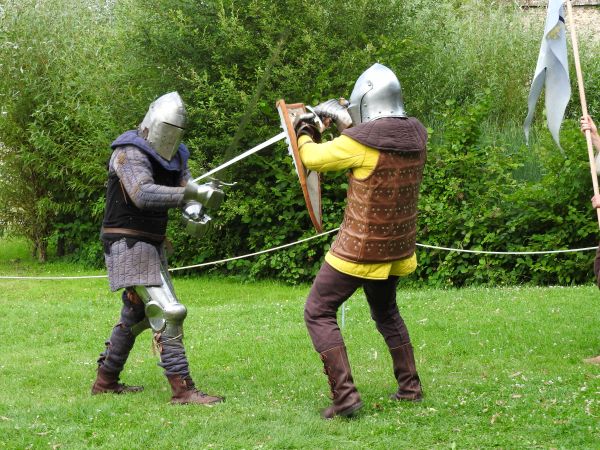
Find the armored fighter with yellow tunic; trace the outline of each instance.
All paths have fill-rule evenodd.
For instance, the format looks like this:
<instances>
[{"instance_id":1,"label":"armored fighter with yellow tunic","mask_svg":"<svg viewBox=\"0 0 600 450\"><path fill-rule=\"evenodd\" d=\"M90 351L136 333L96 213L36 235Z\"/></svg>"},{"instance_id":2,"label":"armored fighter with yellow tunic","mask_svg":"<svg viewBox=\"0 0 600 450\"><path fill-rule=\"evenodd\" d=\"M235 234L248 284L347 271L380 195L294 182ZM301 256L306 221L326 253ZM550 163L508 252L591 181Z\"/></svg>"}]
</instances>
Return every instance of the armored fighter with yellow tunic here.
<instances>
[{"instance_id":1,"label":"armored fighter with yellow tunic","mask_svg":"<svg viewBox=\"0 0 600 450\"><path fill-rule=\"evenodd\" d=\"M396 300L396 288L399 277L412 273L417 266L415 251L418 194L426 157L427 131L417 119L406 115L399 81L391 69L376 63L363 73L356 82L348 104L333 99L315 107L313 111L323 119L334 120L342 135L329 142L320 143L320 131L310 119L300 119L296 125L300 157L306 168L319 172L349 169L349 183L345 213L339 232L311 288L304 310L305 322L315 349L320 353L331 389L333 403L321 413L324 418L352 415L362 407L362 401L353 381L345 345L337 321L337 310L359 287L363 288L376 326L386 342L392 358L394 375L398 383L398 390L390 397L396 400L420 401L423 395L408 330L399 312Z\"/></svg>"}]
</instances>

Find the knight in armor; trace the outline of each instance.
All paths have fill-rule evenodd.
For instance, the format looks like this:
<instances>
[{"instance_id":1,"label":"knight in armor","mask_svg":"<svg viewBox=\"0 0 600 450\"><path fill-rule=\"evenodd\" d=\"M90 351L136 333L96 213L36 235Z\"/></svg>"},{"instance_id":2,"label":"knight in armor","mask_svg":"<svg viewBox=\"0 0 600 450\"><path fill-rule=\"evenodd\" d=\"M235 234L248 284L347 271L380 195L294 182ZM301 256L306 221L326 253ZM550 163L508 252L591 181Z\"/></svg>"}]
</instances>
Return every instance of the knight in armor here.
<instances>
[{"instance_id":1,"label":"knight in armor","mask_svg":"<svg viewBox=\"0 0 600 450\"><path fill-rule=\"evenodd\" d=\"M373 321L388 346L398 390L389 397L394 400L421 401L423 394L408 330L399 312L396 300L398 278L414 272L417 264L415 253L419 188L426 159L427 131L418 119L406 116L400 84L392 70L380 64L374 64L357 79L349 100L330 100L315 107L314 112L326 123L334 122L342 135L328 142L320 143L322 131L309 116L301 116L295 125L301 159L307 169L319 172L348 170L347 204L340 229L312 285L304 309L305 322L314 347L321 357L331 390L333 403L321 412L323 418L330 419L336 416L351 416L362 407L361 397L355 386L344 341L337 322L337 310L360 286L364 290Z\"/></svg>"},{"instance_id":2,"label":"knight in armor","mask_svg":"<svg viewBox=\"0 0 600 450\"><path fill-rule=\"evenodd\" d=\"M192 379L183 343L183 323L187 313L185 306L178 301L167 268L165 238L169 208L182 208L187 231L196 236L201 236L210 224L210 218L205 211L219 207L224 195L217 180L200 185L191 180L188 165L189 151L181 142L186 126L186 113L184 103L177 92L171 92L160 97L153 102L138 129L125 132L111 144L113 151L108 167L108 179L105 211L101 233L110 287L113 292L123 288L120 320L114 327L98 362L97 377L92 387L92 394L137 392L143 390L142 386L129 386L119 382L120 374L139 333L148 328L152 329L155 344L159 351L161 365L172 389L171 403L214 404L223 401L220 397L209 395L197 389Z\"/></svg>"}]
</instances>

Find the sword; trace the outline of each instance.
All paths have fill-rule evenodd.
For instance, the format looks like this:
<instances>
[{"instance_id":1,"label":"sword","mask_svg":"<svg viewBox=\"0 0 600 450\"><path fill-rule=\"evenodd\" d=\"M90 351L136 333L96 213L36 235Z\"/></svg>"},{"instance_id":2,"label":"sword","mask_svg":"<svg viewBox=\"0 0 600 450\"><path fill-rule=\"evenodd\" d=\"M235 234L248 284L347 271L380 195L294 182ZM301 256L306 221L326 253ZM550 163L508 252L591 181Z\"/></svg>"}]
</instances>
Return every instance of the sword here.
<instances>
[{"instance_id":1,"label":"sword","mask_svg":"<svg viewBox=\"0 0 600 450\"><path fill-rule=\"evenodd\" d=\"M193 182L198 182L198 181L208 177L213 174L220 171L241 160L265 148L270 146L275 143L282 140L287 137L287 133L283 130L282 132L258 145L233 158L219 166L205 173L199 177L193 180Z\"/></svg>"}]
</instances>

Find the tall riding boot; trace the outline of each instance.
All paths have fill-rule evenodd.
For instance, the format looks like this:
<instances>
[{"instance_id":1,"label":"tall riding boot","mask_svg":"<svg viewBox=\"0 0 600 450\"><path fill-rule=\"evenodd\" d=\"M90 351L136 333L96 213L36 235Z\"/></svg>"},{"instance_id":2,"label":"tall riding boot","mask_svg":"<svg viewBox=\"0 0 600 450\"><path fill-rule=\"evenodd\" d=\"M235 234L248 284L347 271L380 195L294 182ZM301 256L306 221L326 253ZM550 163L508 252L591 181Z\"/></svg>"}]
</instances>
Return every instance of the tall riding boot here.
<instances>
[{"instance_id":1,"label":"tall riding boot","mask_svg":"<svg viewBox=\"0 0 600 450\"><path fill-rule=\"evenodd\" d=\"M109 339L105 342L106 348L98 360L98 366L97 377L92 387L91 394L108 393L114 393L118 394L130 392L138 392L143 390L143 386L129 386L119 383L119 376L134 344L136 336L131 328L145 319L144 307L140 300L139 304L131 301L126 292L123 292L123 305L120 320L114 328Z\"/></svg>"},{"instance_id":2,"label":"tall riding boot","mask_svg":"<svg viewBox=\"0 0 600 450\"><path fill-rule=\"evenodd\" d=\"M390 396L390 399L412 401L417 402L422 400L423 394L419 377L417 373L412 345L408 343L398 347L390 349L390 353L392 358L393 364L394 375L398 383L398 391Z\"/></svg>"},{"instance_id":3,"label":"tall riding boot","mask_svg":"<svg viewBox=\"0 0 600 450\"><path fill-rule=\"evenodd\" d=\"M182 336L178 335L174 337L170 337L165 335L157 334L154 339L159 349L161 361L159 365L165 369L165 374L172 388L172 394L171 403L176 404L184 404L191 403L207 405L212 405L224 401L224 398L216 396L211 396L196 388L189 372L189 366L182 340Z\"/></svg>"},{"instance_id":4,"label":"tall riding boot","mask_svg":"<svg viewBox=\"0 0 600 450\"><path fill-rule=\"evenodd\" d=\"M325 419L331 419L336 416L340 416L349 417L363 406L360 396L353 382L350 366L345 346L339 346L321 353L320 355L324 365L324 372L328 377L333 402L331 406L321 411L321 416Z\"/></svg>"}]
</instances>

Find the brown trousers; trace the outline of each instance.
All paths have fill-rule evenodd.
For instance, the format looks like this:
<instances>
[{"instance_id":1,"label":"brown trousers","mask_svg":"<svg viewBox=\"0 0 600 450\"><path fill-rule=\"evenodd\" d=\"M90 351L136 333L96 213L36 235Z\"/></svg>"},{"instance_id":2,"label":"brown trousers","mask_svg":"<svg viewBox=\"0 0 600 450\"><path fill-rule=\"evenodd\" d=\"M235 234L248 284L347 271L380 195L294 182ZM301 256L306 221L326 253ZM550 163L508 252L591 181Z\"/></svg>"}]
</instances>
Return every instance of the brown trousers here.
<instances>
[{"instance_id":1,"label":"brown trousers","mask_svg":"<svg viewBox=\"0 0 600 450\"><path fill-rule=\"evenodd\" d=\"M385 280L370 280L356 277L339 272L325 261L314 281L305 305L304 316L306 325L316 351L320 353L345 344L337 322L337 312L339 308L359 287L363 288L370 307L371 316L389 348L399 347L410 342L409 333L397 307L396 296L397 276L391 276Z\"/></svg>"}]
</instances>

